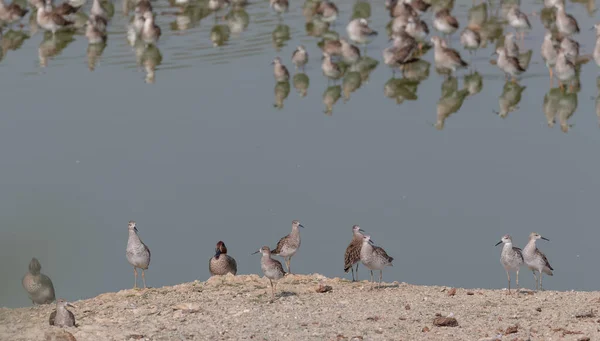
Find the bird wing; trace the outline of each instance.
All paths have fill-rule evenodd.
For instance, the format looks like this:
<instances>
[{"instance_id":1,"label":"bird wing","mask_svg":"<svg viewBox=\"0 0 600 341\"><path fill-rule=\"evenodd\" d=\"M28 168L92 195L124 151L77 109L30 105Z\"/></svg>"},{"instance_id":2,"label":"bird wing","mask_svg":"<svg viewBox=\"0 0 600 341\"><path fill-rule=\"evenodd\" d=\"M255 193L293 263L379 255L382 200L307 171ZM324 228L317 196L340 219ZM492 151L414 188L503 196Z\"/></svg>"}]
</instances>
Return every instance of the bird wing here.
<instances>
[{"instance_id":1,"label":"bird wing","mask_svg":"<svg viewBox=\"0 0 600 341\"><path fill-rule=\"evenodd\" d=\"M513 251L517 254L521 261L522 262L524 262L524 259L522 253L522 249L521 249L517 247L512 247Z\"/></svg>"},{"instance_id":2,"label":"bird wing","mask_svg":"<svg viewBox=\"0 0 600 341\"><path fill-rule=\"evenodd\" d=\"M16 13L21 17L25 15L29 10L25 8L20 7L19 5L15 3L11 3L11 4L7 6L7 11L10 12Z\"/></svg>"},{"instance_id":3,"label":"bird wing","mask_svg":"<svg viewBox=\"0 0 600 341\"><path fill-rule=\"evenodd\" d=\"M347 273L350 269L356 262L360 260L360 253L362 245L362 242L357 242L353 240L348 246L345 252L344 260L345 262L344 267L344 271Z\"/></svg>"},{"instance_id":4,"label":"bird wing","mask_svg":"<svg viewBox=\"0 0 600 341\"><path fill-rule=\"evenodd\" d=\"M458 28L459 26L459 24L456 18L453 16L449 14L448 17L448 21L449 25L455 28Z\"/></svg>"},{"instance_id":5,"label":"bird wing","mask_svg":"<svg viewBox=\"0 0 600 341\"><path fill-rule=\"evenodd\" d=\"M66 26L71 25L74 23L71 21L67 20L61 15L57 13L53 12L51 13L50 14L52 19L57 25L62 26Z\"/></svg>"},{"instance_id":6,"label":"bird wing","mask_svg":"<svg viewBox=\"0 0 600 341\"><path fill-rule=\"evenodd\" d=\"M287 235L279 240L276 247L271 252L271 254L279 254L282 250L283 246L285 245L286 241L289 236L290 235Z\"/></svg>"},{"instance_id":7,"label":"bird wing","mask_svg":"<svg viewBox=\"0 0 600 341\"><path fill-rule=\"evenodd\" d=\"M297 48L292 54L292 60L295 56L299 51Z\"/></svg>"},{"instance_id":8,"label":"bird wing","mask_svg":"<svg viewBox=\"0 0 600 341\"><path fill-rule=\"evenodd\" d=\"M518 58L514 57L505 56L510 60L510 62L515 64L517 66L517 70L521 72L524 72L525 70L521 65Z\"/></svg>"},{"instance_id":9,"label":"bird wing","mask_svg":"<svg viewBox=\"0 0 600 341\"><path fill-rule=\"evenodd\" d=\"M393 257L390 257L383 248L375 246L373 246L374 252L376 254L379 256L383 257L385 259L390 263L393 261Z\"/></svg>"},{"instance_id":10,"label":"bird wing","mask_svg":"<svg viewBox=\"0 0 600 341\"><path fill-rule=\"evenodd\" d=\"M468 65L461 57L459 53L455 50L450 48L446 48L446 51L451 58L452 59L457 61L461 63L461 65L465 66Z\"/></svg>"},{"instance_id":11,"label":"bird wing","mask_svg":"<svg viewBox=\"0 0 600 341\"><path fill-rule=\"evenodd\" d=\"M549 268L550 270L554 270L551 266L545 254L543 254L540 250L536 248L535 253L541 257L544 261L545 262L545 266Z\"/></svg>"},{"instance_id":12,"label":"bird wing","mask_svg":"<svg viewBox=\"0 0 600 341\"><path fill-rule=\"evenodd\" d=\"M55 319L57 312L55 309L54 312L53 310L49 317L49 324L51 325L55 325Z\"/></svg>"}]
</instances>

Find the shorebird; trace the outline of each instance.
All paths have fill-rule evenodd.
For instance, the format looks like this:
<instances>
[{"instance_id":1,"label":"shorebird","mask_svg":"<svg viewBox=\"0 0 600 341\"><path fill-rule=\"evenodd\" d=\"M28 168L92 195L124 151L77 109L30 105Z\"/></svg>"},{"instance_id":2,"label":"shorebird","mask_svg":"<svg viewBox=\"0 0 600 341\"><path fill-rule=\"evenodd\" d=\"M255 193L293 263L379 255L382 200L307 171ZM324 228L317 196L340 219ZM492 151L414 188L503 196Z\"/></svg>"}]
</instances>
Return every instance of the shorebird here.
<instances>
[{"instance_id":1,"label":"shorebird","mask_svg":"<svg viewBox=\"0 0 600 341\"><path fill-rule=\"evenodd\" d=\"M104 22L108 22L108 17L107 13L100 3L100 0L93 0L92 6L90 10L90 16L93 16L102 18Z\"/></svg>"},{"instance_id":2,"label":"shorebird","mask_svg":"<svg viewBox=\"0 0 600 341\"><path fill-rule=\"evenodd\" d=\"M41 273L41 265L35 256L29 263L29 272L22 278L22 286L26 291L30 300L31 300L33 304L49 304L55 300L55 293L52 281L49 277Z\"/></svg>"},{"instance_id":3,"label":"shorebird","mask_svg":"<svg viewBox=\"0 0 600 341\"><path fill-rule=\"evenodd\" d=\"M336 21L338 14L338 8L334 3L329 0L320 1L315 13L319 16L320 20L327 23L333 23Z\"/></svg>"},{"instance_id":4,"label":"shorebird","mask_svg":"<svg viewBox=\"0 0 600 341\"><path fill-rule=\"evenodd\" d=\"M446 37L452 34L459 28L459 24L456 18L450 14L450 10L446 8L439 11L434 15L433 25L436 30L444 34L445 38Z\"/></svg>"},{"instance_id":5,"label":"shorebird","mask_svg":"<svg viewBox=\"0 0 600 341\"><path fill-rule=\"evenodd\" d=\"M135 8L135 12L138 12L142 14L146 12L152 12L153 10L153 8L151 2L148 0L139 0L136 5Z\"/></svg>"},{"instance_id":6,"label":"shorebird","mask_svg":"<svg viewBox=\"0 0 600 341\"><path fill-rule=\"evenodd\" d=\"M360 253L360 259L364 266L370 270L371 276L371 282L373 282L373 270L380 270L379 283L378 287L382 286L381 285L382 277L382 270L387 266L393 266L392 264L393 258L387 255L387 254L383 248L376 246L374 246L370 236L363 236L363 241Z\"/></svg>"},{"instance_id":7,"label":"shorebird","mask_svg":"<svg viewBox=\"0 0 600 341\"><path fill-rule=\"evenodd\" d=\"M412 37L419 42L419 49L422 50L422 43L426 38L429 33L429 29L426 23L422 19L409 18L409 19L404 29L406 33Z\"/></svg>"},{"instance_id":8,"label":"shorebird","mask_svg":"<svg viewBox=\"0 0 600 341\"><path fill-rule=\"evenodd\" d=\"M409 5L420 15L421 15L427 11L431 5L430 3L426 2L423 0L404 0L405 3Z\"/></svg>"},{"instance_id":9,"label":"shorebird","mask_svg":"<svg viewBox=\"0 0 600 341\"><path fill-rule=\"evenodd\" d=\"M341 49L342 45L340 41L336 40L327 39L323 41L322 51L332 56L341 56Z\"/></svg>"},{"instance_id":10,"label":"shorebird","mask_svg":"<svg viewBox=\"0 0 600 341\"><path fill-rule=\"evenodd\" d=\"M323 59L321 67L324 75L329 79L334 81L339 79L342 75L343 74L341 69L339 65L333 62L332 63L331 57L332 56L325 52L323 52Z\"/></svg>"},{"instance_id":11,"label":"shorebird","mask_svg":"<svg viewBox=\"0 0 600 341\"><path fill-rule=\"evenodd\" d=\"M566 57L565 50L559 49L556 62L555 68L555 72L557 77L559 81L560 88L564 90L563 83L568 83L572 89L573 84L571 81L575 78L576 74L575 65Z\"/></svg>"},{"instance_id":12,"label":"shorebird","mask_svg":"<svg viewBox=\"0 0 600 341\"><path fill-rule=\"evenodd\" d=\"M65 300L61 298L56 301L56 309L50 315L49 320L49 324L52 325L62 327L75 327L75 318L73 313L65 307L77 308L75 306Z\"/></svg>"},{"instance_id":13,"label":"shorebird","mask_svg":"<svg viewBox=\"0 0 600 341\"><path fill-rule=\"evenodd\" d=\"M272 65L274 65L274 75L276 82L287 82L289 79L289 73L286 67L282 64L281 59L280 57L276 57L272 62Z\"/></svg>"},{"instance_id":14,"label":"shorebird","mask_svg":"<svg viewBox=\"0 0 600 341\"><path fill-rule=\"evenodd\" d=\"M390 4L389 8L390 16L394 18L402 18L399 20L406 21L409 17L418 18L419 15L415 9L411 6L403 1L393 0Z\"/></svg>"},{"instance_id":15,"label":"shorebird","mask_svg":"<svg viewBox=\"0 0 600 341\"><path fill-rule=\"evenodd\" d=\"M352 270L352 281L358 280L358 266L359 266L361 250L363 242L364 232L357 224L352 227L353 237L346 249L344 259L344 270L346 274L350 270ZM353 265L356 264L356 279L354 274L355 272Z\"/></svg>"},{"instance_id":16,"label":"shorebird","mask_svg":"<svg viewBox=\"0 0 600 341\"><path fill-rule=\"evenodd\" d=\"M574 64L576 64L579 56L579 52L580 46L578 42L574 40L569 37L563 37L560 43L560 49L564 50L565 55L570 62Z\"/></svg>"},{"instance_id":17,"label":"shorebird","mask_svg":"<svg viewBox=\"0 0 600 341\"><path fill-rule=\"evenodd\" d=\"M209 259L209 269L211 276L220 275L225 275L229 273L236 275L237 271L237 264L234 258L230 257L227 253L227 249L223 241L219 241L216 245L215 251L215 255Z\"/></svg>"},{"instance_id":18,"label":"shorebird","mask_svg":"<svg viewBox=\"0 0 600 341\"><path fill-rule=\"evenodd\" d=\"M437 68L448 69L454 72L459 68L466 68L468 65L461 57L459 53L455 50L448 47L445 43L440 37L435 36L431 38L431 42L434 44L434 60Z\"/></svg>"},{"instance_id":19,"label":"shorebird","mask_svg":"<svg viewBox=\"0 0 600 341\"><path fill-rule=\"evenodd\" d=\"M596 24L595 23L594 28L596 31L596 42L593 54L594 59L597 65L600 67L600 24Z\"/></svg>"},{"instance_id":20,"label":"shorebird","mask_svg":"<svg viewBox=\"0 0 600 341\"><path fill-rule=\"evenodd\" d=\"M402 67L403 65L412 61L416 58L413 57L418 48L418 44L417 44L415 39L405 33L394 34L393 41L393 45L383 50L383 57L384 63L392 68L394 72L396 67Z\"/></svg>"},{"instance_id":21,"label":"shorebird","mask_svg":"<svg viewBox=\"0 0 600 341\"><path fill-rule=\"evenodd\" d=\"M521 40L525 39L524 38L524 30L531 30L531 25L527 17L528 16L519 10L518 5L514 5L507 14L507 18L510 26L514 28L516 31L521 33Z\"/></svg>"},{"instance_id":22,"label":"shorebird","mask_svg":"<svg viewBox=\"0 0 600 341\"><path fill-rule=\"evenodd\" d=\"M544 40L541 47L541 54L543 58L548 69L550 78L552 84L553 74L553 68L556 64L558 52L555 46L555 43L552 37L552 33L548 31L544 35Z\"/></svg>"},{"instance_id":23,"label":"shorebird","mask_svg":"<svg viewBox=\"0 0 600 341\"><path fill-rule=\"evenodd\" d=\"M94 16L90 16L87 22L86 30L85 34L88 39L89 44L102 44L106 42L107 36L105 31L101 30L98 26Z\"/></svg>"},{"instance_id":24,"label":"shorebird","mask_svg":"<svg viewBox=\"0 0 600 341\"><path fill-rule=\"evenodd\" d=\"M141 32L141 37L143 41L147 44L156 44L161 35L161 30L159 26L155 24L153 12L145 12L143 15L144 20L144 25Z\"/></svg>"},{"instance_id":25,"label":"shorebird","mask_svg":"<svg viewBox=\"0 0 600 341\"><path fill-rule=\"evenodd\" d=\"M559 32L563 36L569 36L576 33L580 32L579 26L576 19L572 16L566 13L563 3L558 3L554 5L557 9L556 16L556 26Z\"/></svg>"},{"instance_id":26,"label":"shorebird","mask_svg":"<svg viewBox=\"0 0 600 341\"><path fill-rule=\"evenodd\" d=\"M378 32L369 27L366 19L362 18L358 18L353 20L348 24L346 29L349 38L354 42L360 44L366 44L370 42L376 35L377 37Z\"/></svg>"},{"instance_id":27,"label":"shorebird","mask_svg":"<svg viewBox=\"0 0 600 341\"><path fill-rule=\"evenodd\" d=\"M291 259L297 252L301 244L300 234L299 229L300 227L304 228L298 220L292 220L292 229L291 233L280 239L275 249L270 252L270 253L275 255L279 255L284 258L285 264L286 262L287 272L291 273L291 269L290 265Z\"/></svg>"},{"instance_id":28,"label":"shorebird","mask_svg":"<svg viewBox=\"0 0 600 341\"><path fill-rule=\"evenodd\" d=\"M286 273L283 268L282 264L278 261L271 258L271 252L268 246L264 246L252 254L262 253L261 262L261 269L266 277L269 279L272 289L272 299L274 299L274 294L276 287L277 282L273 283L273 282L278 280L285 276Z\"/></svg>"},{"instance_id":29,"label":"shorebird","mask_svg":"<svg viewBox=\"0 0 600 341\"><path fill-rule=\"evenodd\" d=\"M295 65L296 69L300 69L304 70L304 65L308 62L308 58L309 56L304 46L303 45L299 45L293 53L291 58L294 65Z\"/></svg>"},{"instance_id":30,"label":"shorebird","mask_svg":"<svg viewBox=\"0 0 600 341\"><path fill-rule=\"evenodd\" d=\"M145 270L147 270L149 266L151 258L151 254L149 249L142 241L137 234L138 232L135 221L131 220L128 224L128 229L129 235L126 250L126 256L129 263L133 266L134 272L134 289L137 288L137 278L138 274L136 269L139 268L142 270L142 276L144 288L146 288L145 275Z\"/></svg>"},{"instance_id":31,"label":"shorebird","mask_svg":"<svg viewBox=\"0 0 600 341\"><path fill-rule=\"evenodd\" d=\"M39 1L36 3L37 11L36 20L38 25L45 30L51 31L54 37L58 30L63 28L70 27L74 23L67 20L62 16L47 9L43 1Z\"/></svg>"},{"instance_id":32,"label":"shorebird","mask_svg":"<svg viewBox=\"0 0 600 341\"><path fill-rule=\"evenodd\" d=\"M0 22L2 22L10 25L22 19L29 11L27 8L23 8L14 2L9 5L6 5L3 0L0 0Z\"/></svg>"},{"instance_id":33,"label":"shorebird","mask_svg":"<svg viewBox=\"0 0 600 341\"><path fill-rule=\"evenodd\" d=\"M62 2L59 6L54 6L52 0L46 0L46 6L53 9L51 10L56 13L64 16L69 15L75 13L81 8L83 4L82 4L78 6L74 6L70 3L67 1Z\"/></svg>"},{"instance_id":34,"label":"shorebird","mask_svg":"<svg viewBox=\"0 0 600 341\"><path fill-rule=\"evenodd\" d=\"M288 11L289 5L289 4L288 0L270 0L270 7L279 15L283 13Z\"/></svg>"},{"instance_id":35,"label":"shorebird","mask_svg":"<svg viewBox=\"0 0 600 341\"><path fill-rule=\"evenodd\" d=\"M516 77L525 71L521 66L518 59L515 57L508 56L505 49L501 47L497 48L495 53L498 55L497 60L497 66L504 72L507 79L509 74L512 78L512 82L516 82Z\"/></svg>"},{"instance_id":36,"label":"shorebird","mask_svg":"<svg viewBox=\"0 0 600 341\"><path fill-rule=\"evenodd\" d=\"M461 32L460 39L461 45L471 53L475 50L478 49L481 43L481 36L478 31L468 27Z\"/></svg>"},{"instance_id":37,"label":"shorebird","mask_svg":"<svg viewBox=\"0 0 600 341\"><path fill-rule=\"evenodd\" d=\"M506 52L506 55L510 57L514 57L518 58L519 56L519 48L517 44L514 39L515 38L515 34L511 32L506 34L504 39L504 43L503 45Z\"/></svg>"},{"instance_id":38,"label":"shorebird","mask_svg":"<svg viewBox=\"0 0 600 341\"><path fill-rule=\"evenodd\" d=\"M523 255L524 261L528 268L532 270L536 284L536 289L542 290L542 277L543 273L544 273L550 276L554 276L552 270L554 270L550 265L547 258L536 246L536 239L542 239L548 241L550 240L535 232L532 232L529 237L529 241L523 250ZM539 274L539 281L535 272L537 271Z\"/></svg>"},{"instance_id":39,"label":"shorebird","mask_svg":"<svg viewBox=\"0 0 600 341\"><path fill-rule=\"evenodd\" d=\"M343 61L348 64L353 64L357 62L360 58L360 50L355 46L349 43L346 39L342 38L340 38L341 48L340 50Z\"/></svg>"},{"instance_id":40,"label":"shorebird","mask_svg":"<svg viewBox=\"0 0 600 341\"><path fill-rule=\"evenodd\" d=\"M508 235L503 236L499 242L495 246L504 243L501 254L500 261L504 268L506 272L508 280L508 294L510 294L510 271L516 271L516 282L517 290L519 287L519 281L518 279L520 266L524 263L523 255L521 249L513 246L511 236L507 234Z\"/></svg>"}]
</instances>

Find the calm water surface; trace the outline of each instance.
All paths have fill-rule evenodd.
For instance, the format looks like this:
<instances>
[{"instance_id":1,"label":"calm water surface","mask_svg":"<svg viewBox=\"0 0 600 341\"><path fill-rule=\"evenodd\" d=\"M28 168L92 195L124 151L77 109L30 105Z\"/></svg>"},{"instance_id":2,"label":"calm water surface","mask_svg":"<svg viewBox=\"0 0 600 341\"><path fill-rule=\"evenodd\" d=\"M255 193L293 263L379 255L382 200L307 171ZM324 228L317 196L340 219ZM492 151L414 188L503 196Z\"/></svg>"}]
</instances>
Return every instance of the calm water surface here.
<instances>
[{"instance_id":1,"label":"calm water surface","mask_svg":"<svg viewBox=\"0 0 600 341\"><path fill-rule=\"evenodd\" d=\"M132 287L133 273L125 258L128 220L134 219L153 256L146 280L155 287L208 278L208 261L218 240L225 241L242 274L260 273L259 257L249 255L264 244L274 247L278 239L289 232L293 218L302 221L302 249L293 260L294 272L343 276L343 252L350 239L352 224L359 224L395 259L393 268L385 269L384 279L420 284L497 288L506 286L506 276L499 262L500 248L493 245L507 232L521 248L533 230L552 240L538 243L556 270L554 277L543 280L547 289L598 290L598 225L600 133L596 108L598 67L592 62L582 66L579 88L565 96L551 86L539 52L544 30L538 15L542 2L522 4L522 9L529 14L534 29L526 36L523 51L533 50L528 70L517 85L508 83L489 57L498 42L494 36L473 58L459 46L459 33L466 25L470 1L458 1L453 8L462 26L450 41L473 66L450 79L435 72L432 50L423 57L419 86L392 79L392 71L382 63L381 50L389 44L385 28L389 18L382 0L369 3L337 2L341 12L335 29L345 37L345 27L352 15L367 14L380 35L368 48L369 64L335 86L322 77L318 44L302 13L303 1L293 1L281 21L271 10L267 0L252 1L243 11L210 14L203 0L182 11L163 0L153 3L163 35L157 47L131 46L125 37L128 20L121 0L116 0L105 49L89 49L84 35L59 35L55 40L31 29L28 16L23 20L28 37L5 33L0 71L0 156L2 175L0 179L0 306L14 307L31 305L20 283L32 255L41 260L43 271L53 279L58 296L73 300ZM274 84L270 62L278 54L292 72L290 57L297 44L305 44L311 57L305 73L309 80L305 97L293 85ZM594 3L567 3L567 11L580 20L582 53L593 52ZM562 106L551 129L547 115L560 102ZM530 288L534 283L531 274L523 270L520 284ZM434 35L430 12L424 16ZM465 81L476 84L469 95ZM364 266L358 276L368 278ZM26 38L21 45L8 41Z\"/></svg>"}]
</instances>

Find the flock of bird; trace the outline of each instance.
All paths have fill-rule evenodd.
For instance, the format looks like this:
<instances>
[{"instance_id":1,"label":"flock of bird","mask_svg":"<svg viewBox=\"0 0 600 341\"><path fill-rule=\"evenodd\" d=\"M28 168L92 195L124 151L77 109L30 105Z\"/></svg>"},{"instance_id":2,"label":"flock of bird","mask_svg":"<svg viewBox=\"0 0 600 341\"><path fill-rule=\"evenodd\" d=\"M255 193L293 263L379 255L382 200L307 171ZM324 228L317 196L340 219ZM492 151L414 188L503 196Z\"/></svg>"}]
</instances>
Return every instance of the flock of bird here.
<instances>
[{"instance_id":1,"label":"flock of bird","mask_svg":"<svg viewBox=\"0 0 600 341\"><path fill-rule=\"evenodd\" d=\"M553 270L547 258L536 246L536 239L549 240L534 232L529 235L529 241L523 250L513 246L511 235L505 235L496 245L504 243L500 259L508 278L508 294L511 294L510 287L510 271L516 271L516 283L518 288L518 276L520 267L525 264L533 273L536 283L536 290L542 290L542 274L553 276ZM344 252L344 273L352 272L352 281L358 281L358 268L361 262L370 272L370 282L374 285L373 271L379 270L379 282L377 288L381 287L383 269L388 266L392 266L393 258L389 256L383 248L376 246L370 236L357 225L353 225L352 230L352 239ZM293 220L291 232L279 240L274 249L264 246L252 254L261 253L261 270L270 283L272 302L275 298L277 280L283 278L287 273L291 273L291 259L298 251L301 245L300 229L305 227L297 220ZM53 284L50 278L41 272L41 265L37 259L33 258L30 262L28 271L22 280L22 285L33 304L49 304L55 301L55 293ZM134 274L134 289L138 288L138 274L137 269L141 269L143 285L146 289L145 271L149 268L151 257L150 248L140 239L135 221L129 221L128 226L128 240L126 248L126 259L133 268ZM223 241L216 243L215 254L209 260L208 268L211 276L237 275L237 263L234 258L227 254L227 249ZM71 327L75 325L75 319L73 313L66 308L75 306L63 299L57 299L56 304L56 310L51 313L49 323L53 325ZM281 262L273 258L275 254L283 258L286 266L285 271Z\"/></svg>"}]
</instances>

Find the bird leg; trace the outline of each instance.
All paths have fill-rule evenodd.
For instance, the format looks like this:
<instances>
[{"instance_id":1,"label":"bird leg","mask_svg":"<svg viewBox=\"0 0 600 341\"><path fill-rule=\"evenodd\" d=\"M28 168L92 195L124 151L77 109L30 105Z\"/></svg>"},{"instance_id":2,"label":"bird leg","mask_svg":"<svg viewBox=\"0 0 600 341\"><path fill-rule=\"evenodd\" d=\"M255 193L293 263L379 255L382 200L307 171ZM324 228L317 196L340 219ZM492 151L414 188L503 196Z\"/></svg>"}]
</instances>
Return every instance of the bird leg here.
<instances>
[{"instance_id":1,"label":"bird leg","mask_svg":"<svg viewBox=\"0 0 600 341\"><path fill-rule=\"evenodd\" d=\"M553 71L551 67L548 67L550 79L550 87L554 86L553 85Z\"/></svg>"},{"instance_id":2,"label":"bird leg","mask_svg":"<svg viewBox=\"0 0 600 341\"><path fill-rule=\"evenodd\" d=\"M138 276L136 268L134 266L134 289L138 288L137 287L137 276Z\"/></svg>"},{"instance_id":3,"label":"bird leg","mask_svg":"<svg viewBox=\"0 0 600 341\"><path fill-rule=\"evenodd\" d=\"M289 256L287 259L287 263L288 273L292 274L291 269L291 260L292 256Z\"/></svg>"},{"instance_id":4,"label":"bird leg","mask_svg":"<svg viewBox=\"0 0 600 341\"><path fill-rule=\"evenodd\" d=\"M356 279L358 282L358 272L359 262L357 262L356 267Z\"/></svg>"},{"instance_id":5,"label":"bird leg","mask_svg":"<svg viewBox=\"0 0 600 341\"><path fill-rule=\"evenodd\" d=\"M381 288L382 276L382 270L380 270L379 283L378 289L379 288Z\"/></svg>"},{"instance_id":6,"label":"bird leg","mask_svg":"<svg viewBox=\"0 0 600 341\"><path fill-rule=\"evenodd\" d=\"M145 289L147 288L145 280L145 271L146 270L142 269L142 274L143 284Z\"/></svg>"},{"instance_id":7,"label":"bird leg","mask_svg":"<svg viewBox=\"0 0 600 341\"><path fill-rule=\"evenodd\" d=\"M540 271L539 280L539 290L542 291L543 291L542 282L543 273L541 272Z\"/></svg>"},{"instance_id":8,"label":"bird leg","mask_svg":"<svg viewBox=\"0 0 600 341\"><path fill-rule=\"evenodd\" d=\"M352 276L352 282L355 282L354 270L354 266L351 266Z\"/></svg>"},{"instance_id":9,"label":"bird leg","mask_svg":"<svg viewBox=\"0 0 600 341\"><path fill-rule=\"evenodd\" d=\"M508 280L508 293L510 296L510 276L509 271L506 271L507 276Z\"/></svg>"},{"instance_id":10,"label":"bird leg","mask_svg":"<svg viewBox=\"0 0 600 341\"><path fill-rule=\"evenodd\" d=\"M268 280L270 280L270 284L272 288L272 300L274 300L274 288L273 283L271 279Z\"/></svg>"},{"instance_id":11,"label":"bird leg","mask_svg":"<svg viewBox=\"0 0 600 341\"><path fill-rule=\"evenodd\" d=\"M520 291L519 282L519 270L517 267L516 274L516 283L517 291Z\"/></svg>"},{"instance_id":12,"label":"bird leg","mask_svg":"<svg viewBox=\"0 0 600 341\"><path fill-rule=\"evenodd\" d=\"M535 280L536 286L535 290L537 291L538 287L538 279L535 273L535 270L532 270L533 275Z\"/></svg>"}]
</instances>

